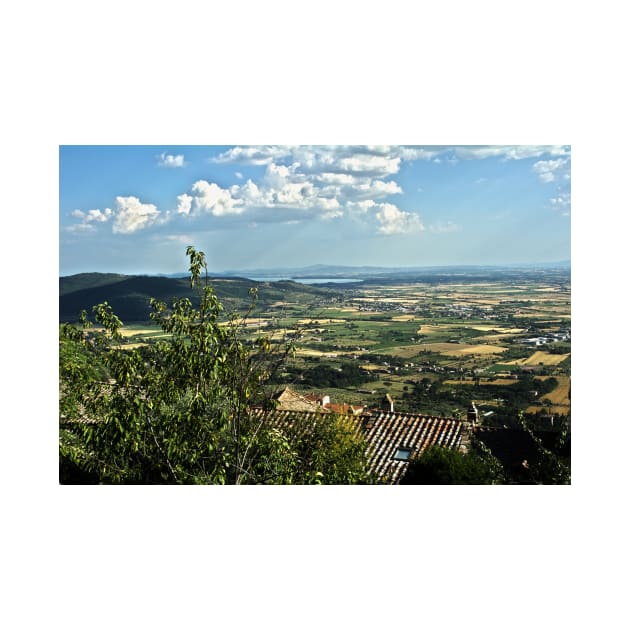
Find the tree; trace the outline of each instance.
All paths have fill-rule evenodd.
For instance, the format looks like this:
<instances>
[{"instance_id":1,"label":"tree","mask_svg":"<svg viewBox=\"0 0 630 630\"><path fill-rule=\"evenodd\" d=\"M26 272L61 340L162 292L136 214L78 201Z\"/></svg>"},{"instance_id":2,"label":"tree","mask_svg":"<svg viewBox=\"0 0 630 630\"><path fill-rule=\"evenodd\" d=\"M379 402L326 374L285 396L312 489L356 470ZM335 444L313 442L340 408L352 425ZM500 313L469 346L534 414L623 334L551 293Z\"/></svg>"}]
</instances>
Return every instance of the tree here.
<instances>
[{"instance_id":1,"label":"tree","mask_svg":"<svg viewBox=\"0 0 630 630\"><path fill-rule=\"evenodd\" d=\"M242 316L235 314L226 315L209 282L204 254L189 246L191 287L199 292L199 307L195 309L188 298L175 299L169 309L165 303L151 299L151 317L170 336L142 350L125 348L121 343L121 322L106 302L93 308L95 320L103 329L94 331L84 312L82 318L83 329L64 324L60 331L60 480L68 482L75 480L110 483L306 483L316 479L313 475L320 472L327 483L353 483L361 478L365 459L354 458L357 468L344 468L338 460L361 449L335 424L317 428L308 439L296 440L296 435L279 429L269 422L269 414L252 414L254 407L272 407L270 381L294 349L292 338L273 346L268 337L258 337L251 346L243 342L244 320L255 309L257 294L253 290L250 310Z\"/></svg>"},{"instance_id":2,"label":"tree","mask_svg":"<svg viewBox=\"0 0 630 630\"><path fill-rule=\"evenodd\" d=\"M487 454L473 452L466 453L446 448L434 446L428 448L418 457L410 463L408 469L401 482L403 484L438 485L471 485L496 484L503 482L502 468L497 461L489 458Z\"/></svg>"},{"instance_id":3,"label":"tree","mask_svg":"<svg viewBox=\"0 0 630 630\"><path fill-rule=\"evenodd\" d=\"M553 448L548 448L543 444L543 440L534 432L526 421L522 411L518 416L518 421L521 428L530 438L536 446L537 452L535 460L528 467L529 479L533 482L539 484L570 485L571 481L570 454L570 417L566 417L555 437ZM564 457L560 454L564 451L568 452Z\"/></svg>"}]
</instances>

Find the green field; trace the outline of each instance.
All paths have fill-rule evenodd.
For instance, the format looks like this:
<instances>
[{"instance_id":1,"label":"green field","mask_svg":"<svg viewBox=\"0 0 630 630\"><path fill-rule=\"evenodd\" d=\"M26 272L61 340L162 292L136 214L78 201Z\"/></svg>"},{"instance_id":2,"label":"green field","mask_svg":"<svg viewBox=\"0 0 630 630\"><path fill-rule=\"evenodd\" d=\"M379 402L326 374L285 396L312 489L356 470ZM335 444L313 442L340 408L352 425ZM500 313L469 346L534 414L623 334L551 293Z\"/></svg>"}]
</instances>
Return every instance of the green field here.
<instances>
[{"instance_id":1,"label":"green field","mask_svg":"<svg viewBox=\"0 0 630 630\"><path fill-rule=\"evenodd\" d=\"M288 384L302 391L325 391L337 402L376 404L386 391L403 407L419 383L434 385L413 404L424 406L418 412L431 413L444 412L449 406L443 399L446 392L462 403L473 382L508 386L507 376L513 379L526 372L542 378L557 377L564 378L562 388L549 399L557 413L570 413L570 404L561 396L567 390L570 377L570 340L539 347L526 346L522 341L530 337L558 334L570 330L570 293L567 278L546 283L539 280L529 282L524 278L518 282L459 282L455 284L403 283L358 285L334 291L312 290L302 293L293 283L289 287L288 299L281 299L277 288L271 289L272 295L265 298L265 283L259 287L259 306L241 326L243 341L252 342L260 336L269 336L276 345L290 337L296 339L297 351L276 385ZM124 344L134 347L150 344L166 336L159 327L146 323L130 323L123 327ZM356 377L351 385L335 388L333 376L354 365ZM504 403L488 395L483 401L486 406L500 414ZM538 408L535 403L526 408L533 414ZM326 379L314 368L328 370Z\"/></svg>"}]
</instances>

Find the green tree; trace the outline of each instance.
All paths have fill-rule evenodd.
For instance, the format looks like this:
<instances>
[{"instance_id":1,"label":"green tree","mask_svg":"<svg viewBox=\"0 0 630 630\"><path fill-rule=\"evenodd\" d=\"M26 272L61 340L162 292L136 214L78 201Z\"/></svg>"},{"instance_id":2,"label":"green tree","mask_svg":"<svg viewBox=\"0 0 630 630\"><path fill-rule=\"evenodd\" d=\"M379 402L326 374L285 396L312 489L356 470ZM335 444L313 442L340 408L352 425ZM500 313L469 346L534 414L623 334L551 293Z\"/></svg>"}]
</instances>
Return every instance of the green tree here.
<instances>
[{"instance_id":1,"label":"green tree","mask_svg":"<svg viewBox=\"0 0 630 630\"><path fill-rule=\"evenodd\" d=\"M401 482L403 484L436 485L481 485L502 483L503 479L502 469L499 463L485 453L478 453L473 451L466 453L442 447L433 446L428 448L417 458L410 463L408 469Z\"/></svg>"},{"instance_id":2,"label":"green tree","mask_svg":"<svg viewBox=\"0 0 630 630\"><path fill-rule=\"evenodd\" d=\"M570 453L563 457L560 453L564 451L570 451L570 416L564 419L559 431L555 437L553 448L547 448L540 437L536 435L527 422L522 411L518 416L518 422L522 430L527 433L536 446L537 456L528 468L528 476L531 481L538 484L553 485L571 485Z\"/></svg>"},{"instance_id":3,"label":"green tree","mask_svg":"<svg viewBox=\"0 0 630 630\"><path fill-rule=\"evenodd\" d=\"M338 459L363 447L348 442L342 429L333 424L326 430L318 426L308 438L297 439L296 434L279 429L269 422L269 416L252 413L255 407L271 407L270 381L294 349L292 339L272 346L268 337L260 337L250 346L243 341L244 320L256 306L256 292L252 292L251 309L243 315L226 315L209 282L204 254L189 246L191 284L199 293L199 307L195 309L188 298L175 299L170 308L164 303L151 299L151 317L170 336L142 350L125 348L121 343L121 322L106 302L94 307L95 320L103 330L93 331L83 313L83 330L66 324L60 330L60 479L118 483L306 483L320 479L327 483L353 483L363 478L364 458L356 457L357 470L339 463Z\"/></svg>"}]
</instances>

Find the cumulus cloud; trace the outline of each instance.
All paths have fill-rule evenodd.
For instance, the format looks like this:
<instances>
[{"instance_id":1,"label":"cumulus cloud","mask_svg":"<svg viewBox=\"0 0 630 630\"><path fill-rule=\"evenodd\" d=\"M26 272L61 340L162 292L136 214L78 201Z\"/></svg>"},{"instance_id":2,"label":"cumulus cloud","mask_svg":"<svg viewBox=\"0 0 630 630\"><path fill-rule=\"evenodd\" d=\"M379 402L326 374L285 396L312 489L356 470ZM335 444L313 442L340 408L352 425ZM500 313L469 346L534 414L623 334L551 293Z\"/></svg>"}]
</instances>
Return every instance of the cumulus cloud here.
<instances>
[{"instance_id":1,"label":"cumulus cloud","mask_svg":"<svg viewBox=\"0 0 630 630\"><path fill-rule=\"evenodd\" d=\"M362 201L351 201L347 202L346 206L349 211L353 213L366 214L369 210L373 208L378 204L373 200L369 199Z\"/></svg>"},{"instance_id":2,"label":"cumulus cloud","mask_svg":"<svg viewBox=\"0 0 630 630\"><path fill-rule=\"evenodd\" d=\"M116 197L116 207L114 213L114 221L112 227L113 233L126 234L130 234L147 227L156 222L160 215L160 213L154 204L142 203L138 198L133 196L125 197L119 197Z\"/></svg>"},{"instance_id":3,"label":"cumulus cloud","mask_svg":"<svg viewBox=\"0 0 630 630\"><path fill-rule=\"evenodd\" d=\"M109 208L107 208L103 211L96 209L89 210L87 211L75 210L70 214L73 216L81 219L84 223L99 222L104 222L108 220L112 215L112 210Z\"/></svg>"},{"instance_id":4,"label":"cumulus cloud","mask_svg":"<svg viewBox=\"0 0 630 630\"><path fill-rule=\"evenodd\" d=\"M287 157L291 153L292 147L274 146L257 146L245 147L237 146L221 154L211 161L218 163L245 163L257 165L265 165L277 160Z\"/></svg>"},{"instance_id":5,"label":"cumulus cloud","mask_svg":"<svg viewBox=\"0 0 630 630\"><path fill-rule=\"evenodd\" d=\"M241 201L233 198L229 190L223 189L214 183L210 183L204 180L199 180L193 185L192 190L195 194L193 198L193 204L195 212L209 213L215 216L222 216L232 214L238 214L242 213L244 209Z\"/></svg>"},{"instance_id":6,"label":"cumulus cloud","mask_svg":"<svg viewBox=\"0 0 630 630\"><path fill-rule=\"evenodd\" d=\"M545 183L549 183L554 181L557 179L568 179L570 163L568 158L561 158L554 160L546 160L538 161L533 165L532 170L538 175L540 180Z\"/></svg>"},{"instance_id":7,"label":"cumulus cloud","mask_svg":"<svg viewBox=\"0 0 630 630\"><path fill-rule=\"evenodd\" d=\"M75 218L80 219L79 223L63 228L69 232L88 232L96 230L94 224L107 222L113 215L111 208L105 208L105 210L93 209L85 211L78 209L73 210L70 214Z\"/></svg>"},{"instance_id":8,"label":"cumulus cloud","mask_svg":"<svg viewBox=\"0 0 630 630\"><path fill-rule=\"evenodd\" d=\"M184 155L170 155L165 153L161 153L159 157L158 165L162 167L172 168L185 167Z\"/></svg>"},{"instance_id":9,"label":"cumulus cloud","mask_svg":"<svg viewBox=\"0 0 630 630\"><path fill-rule=\"evenodd\" d=\"M192 205L193 197L185 193L177 196L178 204L176 210L176 214L180 214L189 215Z\"/></svg>"},{"instance_id":10,"label":"cumulus cloud","mask_svg":"<svg viewBox=\"0 0 630 630\"><path fill-rule=\"evenodd\" d=\"M414 213L403 211L398 208L395 205L388 203L379 204L379 209L375 216L379 225L378 232L382 234L388 235L410 233L420 231L425 229L418 215Z\"/></svg>"},{"instance_id":11,"label":"cumulus cloud","mask_svg":"<svg viewBox=\"0 0 630 630\"><path fill-rule=\"evenodd\" d=\"M390 177L398 172L403 159L428 159L434 153L418 147L393 147L382 145L362 146L273 146L233 147L212 160L217 163L243 163L265 167L264 174L254 182L252 178L224 189L209 181L200 180L192 186L192 202L179 198L181 214L196 215L208 213L218 217L241 214L257 221L287 221L317 218L326 219L338 218L347 213L359 216L381 209L381 226L384 232L394 229L378 202L403 192L399 184ZM399 223L405 220L406 214L398 217Z\"/></svg>"},{"instance_id":12,"label":"cumulus cloud","mask_svg":"<svg viewBox=\"0 0 630 630\"><path fill-rule=\"evenodd\" d=\"M498 158L509 160L543 157L532 166L533 170L543 182L563 181L569 178L570 147L557 145L455 146L324 145L308 146L236 146L209 160L218 164L245 164L262 167L262 172L246 181L241 171L233 172L237 183L227 187L202 179L197 180L188 191L178 195L170 210L161 213L153 204L142 203L137 197L117 197L115 209L76 211L71 214L80 221L70 229L77 231L90 231L97 225L110 221L114 233L126 234L196 217L212 217L225 224L230 221L251 222L286 222L316 219L332 219L348 215L359 221L375 225L380 234L395 234L425 229L417 213L401 211L390 199L404 191L395 179L405 161L424 160L445 166L463 160ZM159 164L168 168L185 166L184 155L171 155L164 152L159 157ZM432 232L453 231L461 228L449 222L428 227ZM562 196L551 204L560 208Z\"/></svg>"}]
</instances>

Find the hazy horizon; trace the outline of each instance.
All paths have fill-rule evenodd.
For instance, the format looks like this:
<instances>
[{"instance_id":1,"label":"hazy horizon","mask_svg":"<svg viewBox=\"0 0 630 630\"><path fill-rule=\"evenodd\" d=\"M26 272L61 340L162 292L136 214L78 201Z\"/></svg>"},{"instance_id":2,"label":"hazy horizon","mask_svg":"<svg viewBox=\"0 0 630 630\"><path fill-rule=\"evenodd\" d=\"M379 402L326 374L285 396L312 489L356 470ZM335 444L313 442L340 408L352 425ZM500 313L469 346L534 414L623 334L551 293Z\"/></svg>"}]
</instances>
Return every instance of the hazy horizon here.
<instances>
[{"instance_id":1,"label":"hazy horizon","mask_svg":"<svg viewBox=\"0 0 630 630\"><path fill-rule=\"evenodd\" d=\"M493 264L426 265L410 266L394 266L359 264L353 265L345 265L330 263L324 263L294 267L276 267L229 269L208 269L209 274L222 275L226 274L235 275L239 273L255 273L259 275L279 273L300 272L306 272L310 270L325 269L370 270L412 271L417 270L475 268L491 268L502 269L538 267L562 268L571 266L571 259L563 260L541 261L525 263ZM74 275L92 273L109 273L125 275L146 275L150 276L161 275L187 274L189 270L185 269L169 272L162 272L147 270L143 270L132 272L124 272L113 270L102 270L86 269L86 270L63 274L59 274L60 278Z\"/></svg>"}]
</instances>

